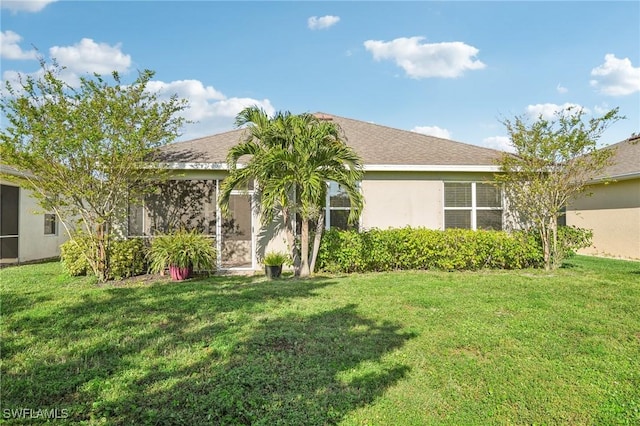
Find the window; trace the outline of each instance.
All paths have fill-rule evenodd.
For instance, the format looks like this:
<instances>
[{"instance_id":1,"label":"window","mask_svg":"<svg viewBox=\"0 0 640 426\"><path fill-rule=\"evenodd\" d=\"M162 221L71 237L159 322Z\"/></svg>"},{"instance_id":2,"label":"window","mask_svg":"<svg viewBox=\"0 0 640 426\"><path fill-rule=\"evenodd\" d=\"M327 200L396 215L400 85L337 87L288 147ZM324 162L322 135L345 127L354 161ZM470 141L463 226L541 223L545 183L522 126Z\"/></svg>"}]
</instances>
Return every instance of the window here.
<instances>
[{"instance_id":1,"label":"window","mask_svg":"<svg viewBox=\"0 0 640 426\"><path fill-rule=\"evenodd\" d=\"M327 197L327 203L328 209L325 210L325 225L326 229L335 228L346 230L347 229L358 229L358 222L352 225L348 223L348 218L351 209L350 202L347 192L340 185L335 182L330 182Z\"/></svg>"},{"instance_id":2,"label":"window","mask_svg":"<svg viewBox=\"0 0 640 426\"><path fill-rule=\"evenodd\" d=\"M445 228L485 229L502 230L502 192L492 184L471 182L444 182L444 222Z\"/></svg>"},{"instance_id":3,"label":"window","mask_svg":"<svg viewBox=\"0 0 640 426\"><path fill-rule=\"evenodd\" d=\"M57 235L57 222L56 215L54 214L45 214L44 217L44 234L47 235Z\"/></svg>"}]
</instances>

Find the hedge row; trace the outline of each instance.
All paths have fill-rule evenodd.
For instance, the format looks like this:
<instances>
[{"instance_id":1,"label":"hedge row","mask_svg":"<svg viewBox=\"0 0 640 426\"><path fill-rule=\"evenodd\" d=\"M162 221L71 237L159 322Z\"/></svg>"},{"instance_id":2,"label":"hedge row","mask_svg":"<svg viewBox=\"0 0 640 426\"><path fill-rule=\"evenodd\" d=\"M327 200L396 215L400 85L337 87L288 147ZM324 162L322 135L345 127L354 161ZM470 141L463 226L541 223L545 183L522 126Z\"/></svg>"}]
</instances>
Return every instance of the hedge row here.
<instances>
[{"instance_id":1,"label":"hedge row","mask_svg":"<svg viewBox=\"0 0 640 426\"><path fill-rule=\"evenodd\" d=\"M542 266L542 250L537 238L533 234L523 233L508 233L500 231L476 231L459 229L437 230L407 227L387 230L372 229L365 232L329 230L323 236L317 262L318 270L343 273L397 270L424 270L428 269L449 270L474 270L486 268L513 269Z\"/></svg>"},{"instance_id":2,"label":"hedge row","mask_svg":"<svg viewBox=\"0 0 640 426\"><path fill-rule=\"evenodd\" d=\"M145 273L147 269L145 254L146 250L144 240L140 238L133 238L125 240L114 240L110 241L110 260L108 274L110 279L121 279L138 275ZM87 259L87 254L92 250L89 237L85 235L77 235L71 240L67 241L61 245L61 260L63 267L70 275L74 276L85 275L92 272L91 268Z\"/></svg>"}]
</instances>

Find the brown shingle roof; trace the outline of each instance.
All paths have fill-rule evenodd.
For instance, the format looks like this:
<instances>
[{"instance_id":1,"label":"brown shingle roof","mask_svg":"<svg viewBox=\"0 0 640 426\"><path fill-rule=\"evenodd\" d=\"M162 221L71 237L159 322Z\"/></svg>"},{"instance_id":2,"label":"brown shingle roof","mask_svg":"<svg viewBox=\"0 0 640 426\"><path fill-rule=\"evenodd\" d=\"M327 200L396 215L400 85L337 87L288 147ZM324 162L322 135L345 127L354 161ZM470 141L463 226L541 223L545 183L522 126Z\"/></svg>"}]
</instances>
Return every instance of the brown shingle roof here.
<instances>
[{"instance_id":1,"label":"brown shingle roof","mask_svg":"<svg viewBox=\"0 0 640 426\"><path fill-rule=\"evenodd\" d=\"M633 136L628 139L605 148L603 149L611 149L615 150L612 158L613 164L605 169L602 175L597 178L601 179L612 178L619 178L627 176L640 175L640 136Z\"/></svg>"},{"instance_id":2,"label":"brown shingle roof","mask_svg":"<svg viewBox=\"0 0 640 426\"><path fill-rule=\"evenodd\" d=\"M498 158L502 155L500 151L413 132L323 113L315 113L318 118L335 121L345 133L348 145L354 148L361 157L364 165L468 165L493 166ZM162 148L160 161L200 163L224 163L229 148L240 141L244 133L243 128L232 131L183 142L175 143Z\"/></svg>"}]
</instances>

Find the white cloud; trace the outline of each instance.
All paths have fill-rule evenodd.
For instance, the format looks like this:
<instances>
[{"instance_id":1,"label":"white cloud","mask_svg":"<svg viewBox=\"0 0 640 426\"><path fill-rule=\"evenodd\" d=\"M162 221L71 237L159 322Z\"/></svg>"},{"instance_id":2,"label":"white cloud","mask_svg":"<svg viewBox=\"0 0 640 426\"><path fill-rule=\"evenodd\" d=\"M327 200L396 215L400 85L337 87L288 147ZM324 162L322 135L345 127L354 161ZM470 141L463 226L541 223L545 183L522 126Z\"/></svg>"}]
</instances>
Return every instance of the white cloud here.
<instances>
[{"instance_id":1,"label":"white cloud","mask_svg":"<svg viewBox=\"0 0 640 426\"><path fill-rule=\"evenodd\" d=\"M312 30L327 29L336 24L340 21L340 17L331 15L328 15L320 17L314 16L308 18L308 28Z\"/></svg>"},{"instance_id":2,"label":"white cloud","mask_svg":"<svg viewBox=\"0 0 640 426\"><path fill-rule=\"evenodd\" d=\"M373 54L373 58L377 61L386 60L394 60L399 67L403 68L408 76L416 79L433 77L452 78L459 77L467 70L473 70L485 68L485 64L478 60L473 59L480 51L474 47L461 42L421 43L424 37L416 37L406 38L402 37L388 42L376 40L368 40L364 42L364 47Z\"/></svg>"},{"instance_id":3,"label":"white cloud","mask_svg":"<svg viewBox=\"0 0 640 426\"><path fill-rule=\"evenodd\" d=\"M45 8L49 4L54 2L58 0L23 0L19 1L13 0L10 0L1 2L1 8L8 9L15 13L22 11L27 12L38 12Z\"/></svg>"},{"instance_id":4,"label":"white cloud","mask_svg":"<svg viewBox=\"0 0 640 426\"><path fill-rule=\"evenodd\" d=\"M49 56L62 67L59 71L58 77L66 83L74 87L80 86L80 75L96 73L108 76L115 70L121 73L128 72L132 62L130 55L122 53L120 43L113 46L105 43L96 43L91 39L85 38L71 46L54 46L49 49ZM32 73L23 73L12 70L8 70L3 73L3 86L5 81L9 81L19 91L19 76L25 77L30 76L38 79L44 72L40 69ZM11 51L11 44L16 44L20 36L7 30L2 36L2 55L5 56L5 41L10 46L9 52L14 55L18 54L14 47ZM31 53L21 51L26 58L31 59Z\"/></svg>"},{"instance_id":5,"label":"white cloud","mask_svg":"<svg viewBox=\"0 0 640 426\"><path fill-rule=\"evenodd\" d=\"M22 39L20 35L12 31L8 30L0 33L0 57L11 60L24 60L37 59L37 53L34 49L26 51L23 50L19 45Z\"/></svg>"},{"instance_id":6,"label":"white cloud","mask_svg":"<svg viewBox=\"0 0 640 426\"><path fill-rule=\"evenodd\" d=\"M189 106L182 112L182 116L193 123L185 125L181 139L189 139L229 130L233 128L236 115L243 109L249 106L256 105L262 108L270 115L276 112L269 99L260 100L247 97L228 97L220 91L209 85L204 85L200 80L176 80L170 82L150 81L147 86L150 91L157 92L161 99L167 99L174 94L189 101ZM123 54L120 45L101 44L86 38L71 46L54 46L49 49L51 58L55 58L61 66L66 67L59 76L64 82L77 87L81 75L88 73L98 73L107 76L113 71L128 72L132 63L131 55ZM5 95L4 82L9 82L20 92L20 79L30 75L38 79L44 71L40 70L30 74L12 70L5 70L0 94ZM13 35L8 40L16 40Z\"/></svg>"},{"instance_id":7,"label":"white cloud","mask_svg":"<svg viewBox=\"0 0 640 426\"><path fill-rule=\"evenodd\" d=\"M441 128L437 126L417 126L413 128L412 127L411 131L422 134L447 139L451 139L451 133L449 130Z\"/></svg>"},{"instance_id":8,"label":"white cloud","mask_svg":"<svg viewBox=\"0 0 640 426\"><path fill-rule=\"evenodd\" d=\"M601 103L600 105L596 105L594 108L594 112L600 116L604 115L605 114L611 110L609 109L611 109L607 103Z\"/></svg>"},{"instance_id":9,"label":"white cloud","mask_svg":"<svg viewBox=\"0 0 640 426\"><path fill-rule=\"evenodd\" d=\"M605 63L591 70L591 76L595 78L590 81L591 86L603 94L613 96L620 96L629 95L640 90L640 67L633 67L629 58L620 59L616 58L614 54L605 54Z\"/></svg>"},{"instance_id":10,"label":"white cloud","mask_svg":"<svg viewBox=\"0 0 640 426\"><path fill-rule=\"evenodd\" d=\"M106 43L97 43L93 40L89 38L83 38L81 41L71 46L54 46L49 49L50 56L56 59L60 65L67 67L69 71L76 73L88 73L109 74L113 71L124 72L128 71L131 64L131 56L123 53L121 50L121 44L117 44L113 46Z\"/></svg>"},{"instance_id":11,"label":"white cloud","mask_svg":"<svg viewBox=\"0 0 640 426\"><path fill-rule=\"evenodd\" d=\"M565 87L560 84L558 84L556 88L557 92L561 94L564 94L568 92L568 88Z\"/></svg>"},{"instance_id":12,"label":"white cloud","mask_svg":"<svg viewBox=\"0 0 640 426\"><path fill-rule=\"evenodd\" d=\"M488 148L509 152L515 152L514 148L511 144L510 138L506 136L494 136L490 137L484 138L481 145Z\"/></svg>"},{"instance_id":13,"label":"white cloud","mask_svg":"<svg viewBox=\"0 0 640 426\"><path fill-rule=\"evenodd\" d=\"M151 81L148 85L149 90L156 91L161 98L168 98L174 94L189 101L189 107L182 112L182 116L193 123L184 126L184 134L180 139L185 140L217 133L229 130L233 128L236 115L243 109L249 106L256 105L263 108L270 116L276 111L268 99L259 100L243 97L227 97L221 92L210 86L205 86L200 80L178 80L167 83L160 81Z\"/></svg>"},{"instance_id":14,"label":"white cloud","mask_svg":"<svg viewBox=\"0 0 640 426\"><path fill-rule=\"evenodd\" d=\"M533 119L538 119L541 115L543 119L549 120L555 118L557 113L571 109L572 111L576 111L582 109L585 114L590 114L590 110L580 105L571 103L565 103L561 105L550 103L541 104L529 105L526 108L526 112L529 117Z\"/></svg>"}]
</instances>

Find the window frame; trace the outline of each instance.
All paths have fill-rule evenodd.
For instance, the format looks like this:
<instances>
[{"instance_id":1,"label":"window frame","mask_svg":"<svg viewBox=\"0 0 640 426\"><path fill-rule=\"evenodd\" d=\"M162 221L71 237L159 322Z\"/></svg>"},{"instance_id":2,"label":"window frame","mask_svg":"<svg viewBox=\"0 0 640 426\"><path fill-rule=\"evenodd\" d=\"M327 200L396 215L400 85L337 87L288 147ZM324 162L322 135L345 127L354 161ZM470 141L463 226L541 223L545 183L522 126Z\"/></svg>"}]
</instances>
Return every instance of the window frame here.
<instances>
[{"instance_id":1,"label":"window frame","mask_svg":"<svg viewBox=\"0 0 640 426\"><path fill-rule=\"evenodd\" d=\"M44 216L44 235L47 236L57 236L58 234L58 219L55 213L45 213ZM53 232L48 232L52 230L48 227L48 222L50 222L51 223L53 228Z\"/></svg>"},{"instance_id":2,"label":"window frame","mask_svg":"<svg viewBox=\"0 0 640 426\"><path fill-rule=\"evenodd\" d=\"M492 185L488 182L476 181L443 181L442 203L443 209L443 229L465 229L478 230L477 223L477 215L478 211L501 211L501 230L504 230L504 223L505 203L504 192L501 188L497 188L500 196L500 207L479 207L477 204L477 184L481 184ZM471 184L471 206L459 207L446 207L446 184ZM470 228L446 228L446 211L466 211L470 212Z\"/></svg>"},{"instance_id":3,"label":"window frame","mask_svg":"<svg viewBox=\"0 0 640 426\"><path fill-rule=\"evenodd\" d=\"M327 181L327 187L325 203L324 212L324 229L327 230L331 229L331 211L346 211L350 213L351 209L351 206L331 206L331 183L340 186L340 184L334 181ZM360 222L360 218L358 218L357 224L352 228L359 231L361 223ZM360 182L357 183L358 190L360 190Z\"/></svg>"}]
</instances>

